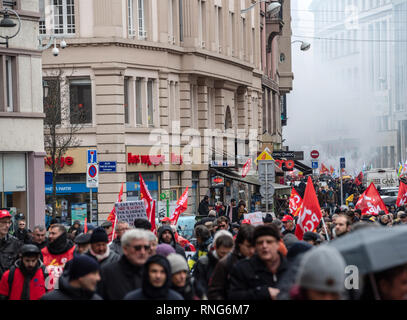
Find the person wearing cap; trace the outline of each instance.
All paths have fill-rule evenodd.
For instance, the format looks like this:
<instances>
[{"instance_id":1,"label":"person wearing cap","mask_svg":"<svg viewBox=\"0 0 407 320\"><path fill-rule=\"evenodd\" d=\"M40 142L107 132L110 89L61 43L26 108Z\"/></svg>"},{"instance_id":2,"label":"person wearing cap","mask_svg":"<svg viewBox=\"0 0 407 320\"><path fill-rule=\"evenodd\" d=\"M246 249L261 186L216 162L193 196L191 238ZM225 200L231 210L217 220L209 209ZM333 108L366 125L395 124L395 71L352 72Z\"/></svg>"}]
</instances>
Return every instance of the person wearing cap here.
<instances>
[{"instance_id":1,"label":"person wearing cap","mask_svg":"<svg viewBox=\"0 0 407 320\"><path fill-rule=\"evenodd\" d=\"M18 254L21 247L23 243L15 237L9 234L9 229L12 223L12 217L8 211L4 209L0 209L0 278L4 272L10 268L18 258Z\"/></svg>"},{"instance_id":2,"label":"person wearing cap","mask_svg":"<svg viewBox=\"0 0 407 320\"><path fill-rule=\"evenodd\" d=\"M105 228L98 227L92 232L90 239L90 248L86 254L96 259L99 263L101 267L119 260L120 256L115 252L108 247L108 236L104 229Z\"/></svg>"},{"instance_id":3,"label":"person wearing cap","mask_svg":"<svg viewBox=\"0 0 407 320\"><path fill-rule=\"evenodd\" d=\"M90 233L81 233L75 237L74 242L76 244L76 248L74 252L74 255L83 254L87 253L90 247L90 243L91 235Z\"/></svg>"},{"instance_id":4,"label":"person wearing cap","mask_svg":"<svg viewBox=\"0 0 407 320\"><path fill-rule=\"evenodd\" d=\"M253 244L255 247L255 253L250 259L243 259L235 264L230 273L230 288L228 292L228 298L231 300L265 300L276 299L279 292L278 288L279 279L287 269L287 265L286 258L278 251L280 239L280 232L276 226L260 225L255 228L253 236Z\"/></svg>"},{"instance_id":5,"label":"person wearing cap","mask_svg":"<svg viewBox=\"0 0 407 320\"><path fill-rule=\"evenodd\" d=\"M156 254L162 255L162 256L166 257L170 254L172 253L176 253L174 248L170 245L165 243L160 243L156 248Z\"/></svg>"},{"instance_id":6,"label":"person wearing cap","mask_svg":"<svg viewBox=\"0 0 407 320\"><path fill-rule=\"evenodd\" d=\"M120 256L123 254L121 243L121 238L126 231L130 229L130 228L128 223L124 221L117 221L115 229L116 237L112 242L110 245L110 249L115 252ZM134 222L135 226L137 218Z\"/></svg>"},{"instance_id":7,"label":"person wearing cap","mask_svg":"<svg viewBox=\"0 0 407 320\"><path fill-rule=\"evenodd\" d=\"M57 283L59 277L63 272L66 263L74 257L75 246L73 242L68 239L67 232L63 224L52 224L49 229L49 241L48 245L41 250L43 258L43 263L47 266L47 271L50 275L52 277L51 286Z\"/></svg>"},{"instance_id":8,"label":"person wearing cap","mask_svg":"<svg viewBox=\"0 0 407 320\"><path fill-rule=\"evenodd\" d=\"M282 233L283 237L284 236L289 233L294 234L295 234L295 230L294 219L291 215L286 215L282 218L281 222L282 221L284 227L284 231Z\"/></svg>"},{"instance_id":9,"label":"person wearing cap","mask_svg":"<svg viewBox=\"0 0 407 320\"><path fill-rule=\"evenodd\" d=\"M199 299L195 294L193 286L191 281L191 277L189 273L189 268L185 260L181 255L174 253L170 253L167 257L168 262L170 263L171 271L171 284L170 288L178 293L186 300L197 300Z\"/></svg>"},{"instance_id":10,"label":"person wearing cap","mask_svg":"<svg viewBox=\"0 0 407 320\"><path fill-rule=\"evenodd\" d=\"M211 281L208 286L208 293L207 295L209 300L226 300L230 284L230 271L237 262L243 259L253 256L255 249L252 243L255 226L248 224L243 224L240 228L236 236L233 251L218 261L214 270Z\"/></svg>"},{"instance_id":11,"label":"person wearing cap","mask_svg":"<svg viewBox=\"0 0 407 320\"><path fill-rule=\"evenodd\" d=\"M290 294L292 300L340 300L345 290L344 284L345 280L345 271L346 264L343 257L336 248L326 245L322 245L314 248L306 252L302 258L299 268L295 285L292 288Z\"/></svg>"},{"instance_id":12,"label":"person wearing cap","mask_svg":"<svg viewBox=\"0 0 407 320\"><path fill-rule=\"evenodd\" d=\"M263 219L264 226L265 225L271 225L273 222L273 217L272 215L268 213Z\"/></svg>"},{"instance_id":13,"label":"person wearing cap","mask_svg":"<svg viewBox=\"0 0 407 320\"><path fill-rule=\"evenodd\" d=\"M40 259L40 249L36 246L32 244L26 244L21 247L20 259L18 259L12 267L4 273L0 281L0 299L15 300L39 300L47 291L46 278L47 280L48 275L44 266Z\"/></svg>"},{"instance_id":14,"label":"person wearing cap","mask_svg":"<svg viewBox=\"0 0 407 320\"><path fill-rule=\"evenodd\" d=\"M109 238L110 235L111 236L113 229L113 225L111 221L107 220L105 221L101 224L101 227L105 229L105 231Z\"/></svg>"},{"instance_id":15,"label":"person wearing cap","mask_svg":"<svg viewBox=\"0 0 407 320\"><path fill-rule=\"evenodd\" d=\"M180 294L170 288L171 284L171 268L167 259L160 255L154 255L149 258L145 264L143 272L143 276L142 287L128 293L124 298L124 300L184 300Z\"/></svg>"},{"instance_id":16,"label":"person wearing cap","mask_svg":"<svg viewBox=\"0 0 407 320\"><path fill-rule=\"evenodd\" d=\"M67 268L63 275L59 279L58 288L44 295L40 300L103 300L96 292L97 284L101 280L100 273L100 266L96 260L86 255L78 255L67 264Z\"/></svg>"},{"instance_id":17,"label":"person wearing cap","mask_svg":"<svg viewBox=\"0 0 407 320\"><path fill-rule=\"evenodd\" d=\"M318 245L322 242L321 238L318 233L316 233L308 231L309 232L305 232L303 236L303 241L304 241L314 246Z\"/></svg>"}]
</instances>

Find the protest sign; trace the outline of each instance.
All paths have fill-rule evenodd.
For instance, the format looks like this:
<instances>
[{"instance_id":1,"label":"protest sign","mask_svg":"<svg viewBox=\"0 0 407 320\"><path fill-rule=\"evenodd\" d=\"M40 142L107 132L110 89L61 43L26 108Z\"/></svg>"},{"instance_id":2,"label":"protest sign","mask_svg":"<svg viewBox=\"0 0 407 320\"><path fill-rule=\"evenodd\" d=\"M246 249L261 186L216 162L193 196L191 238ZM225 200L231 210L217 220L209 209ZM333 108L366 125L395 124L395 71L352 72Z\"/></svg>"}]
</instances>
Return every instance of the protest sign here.
<instances>
[{"instance_id":1,"label":"protest sign","mask_svg":"<svg viewBox=\"0 0 407 320\"><path fill-rule=\"evenodd\" d=\"M248 219L252 225L262 225L263 223L263 216L262 212L254 212L256 213L252 213L244 214L244 219Z\"/></svg>"},{"instance_id":2,"label":"protest sign","mask_svg":"<svg viewBox=\"0 0 407 320\"><path fill-rule=\"evenodd\" d=\"M124 221L128 223L130 224L128 225L133 225L135 219L138 218L142 218L147 219L146 209L145 204L143 200L139 200L135 201L119 202L115 203L115 209L117 216L118 221Z\"/></svg>"}]
</instances>

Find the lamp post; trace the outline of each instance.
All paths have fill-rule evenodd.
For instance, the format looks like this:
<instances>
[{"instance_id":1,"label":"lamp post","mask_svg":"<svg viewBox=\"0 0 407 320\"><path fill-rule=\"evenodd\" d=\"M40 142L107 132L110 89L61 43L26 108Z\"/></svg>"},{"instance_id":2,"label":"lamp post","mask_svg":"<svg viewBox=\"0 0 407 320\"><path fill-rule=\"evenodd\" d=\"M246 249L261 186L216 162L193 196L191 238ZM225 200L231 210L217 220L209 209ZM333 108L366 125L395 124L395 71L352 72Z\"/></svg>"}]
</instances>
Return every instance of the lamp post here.
<instances>
[{"instance_id":1,"label":"lamp post","mask_svg":"<svg viewBox=\"0 0 407 320\"><path fill-rule=\"evenodd\" d=\"M7 8L5 9L0 11L3 15L3 19L0 22L0 28L13 28L17 25L16 24L10 17L9 11L10 12L12 13L17 17L18 21L18 27L17 31L13 34L9 36L9 35L4 36L0 34L0 38L6 39L5 40L4 42L0 42L0 44L5 44L7 49L9 46L9 39L14 38L19 32L21 28L21 21L19 16L16 11L15 11L11 9Z\"/></svg>"},{"instance_id":2,"label":"lamp post","mask_svg":"<svg viewBox=\"0 0 407 320\"><path fill-rule=\"evenodd\" d=\"M271 2L267 7L266 11L273 16L277 14L278 14L281 9L281 4L278 2ZM241 10L241 13L244 13L250 10L256 5L263 2L267 2L271 0L260 0L254 3L250 6L248 8L244 9Z\"/></svg>"},{"instance_id":3,"label":"lamp post","mask_svg":"<svg viewBox=\"0 0 407 320\"><path fill-rule=\"evenodd\" d=\"M291 43L292 44L299 42L302 43L300 48L302 52L303 51L306 51L310 49L311 45L311 44L300 40L296 40Z\"/></svg>"}]
</instances>

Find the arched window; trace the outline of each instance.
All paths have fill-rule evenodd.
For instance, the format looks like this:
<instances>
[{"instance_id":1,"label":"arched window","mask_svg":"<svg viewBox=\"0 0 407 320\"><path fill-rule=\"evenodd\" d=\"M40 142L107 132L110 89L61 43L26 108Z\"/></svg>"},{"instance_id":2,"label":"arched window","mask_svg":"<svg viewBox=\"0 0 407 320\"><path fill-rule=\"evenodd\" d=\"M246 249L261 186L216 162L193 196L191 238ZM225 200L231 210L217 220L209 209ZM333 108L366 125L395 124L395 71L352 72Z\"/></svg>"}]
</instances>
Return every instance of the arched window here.
<instances>
[{"instance_id":1,"label":"arched window","mask_svg":"<svg viewBox=\"0 0 407 320\"><path fill-rule=\"evenodd\" d=\"M230 108L231 107L227 106L225 114L225 130L226 130L230 128L232 128L232 120Z\"/></svg>"}]
</instances>

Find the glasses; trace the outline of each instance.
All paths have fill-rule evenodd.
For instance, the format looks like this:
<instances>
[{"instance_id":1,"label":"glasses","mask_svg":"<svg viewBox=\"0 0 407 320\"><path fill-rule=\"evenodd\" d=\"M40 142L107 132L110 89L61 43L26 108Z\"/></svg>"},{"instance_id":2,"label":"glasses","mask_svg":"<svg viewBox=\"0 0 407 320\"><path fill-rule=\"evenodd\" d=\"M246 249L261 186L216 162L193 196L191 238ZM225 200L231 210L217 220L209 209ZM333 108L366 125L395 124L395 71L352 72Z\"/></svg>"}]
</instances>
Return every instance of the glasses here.
<instances>
[{"instance_id":1,"label":"glasses","mask_svg":"<svg viewBox=\"0 0 407 320\"><path fill-rule=\"evenodd\" d=\"M143 247L145 251L147 251L151 249L151 246L149 245L137 245L132 247L135 249L133 250L137 251L141 251L142 249Z\"/></svg>"},{"instance_id":2,"label":"glasses","mask_svg":"<svg viewBox=\"0 0 407 320\"><path fill-rule=\"evenodd\" d=\"M218 226L220 227L218 228L224 228L228 227L224 224L222 224Z\"/></svg>"}]
</instances>

